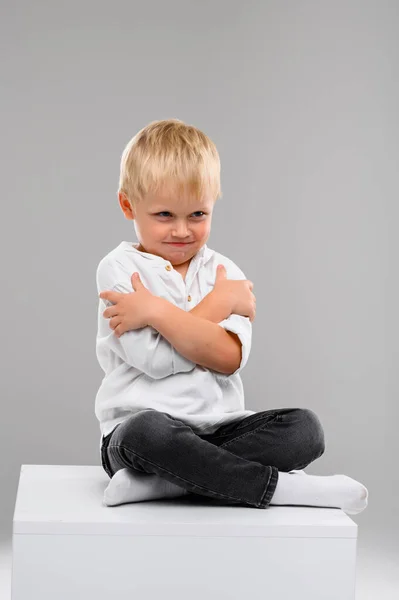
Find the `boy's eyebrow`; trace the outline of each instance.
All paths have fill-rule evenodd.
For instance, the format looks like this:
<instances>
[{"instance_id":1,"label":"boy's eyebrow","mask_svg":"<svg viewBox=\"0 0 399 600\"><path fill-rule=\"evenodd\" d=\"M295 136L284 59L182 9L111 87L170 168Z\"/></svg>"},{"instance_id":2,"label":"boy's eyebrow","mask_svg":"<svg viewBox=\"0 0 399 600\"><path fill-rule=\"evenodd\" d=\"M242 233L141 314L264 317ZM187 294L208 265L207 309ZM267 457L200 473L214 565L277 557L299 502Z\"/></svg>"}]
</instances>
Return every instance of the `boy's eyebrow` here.
<instances>
[{"instance_id":1,"label":"boy's eyebrow","mask_svg":"<svg viewBox=\"0 0 399 600\"><path fill-rule=\"evenodd\" d=\"M153 207L151 210L155 212L162 211L174 212L172 210L162 205L158 205L160 206ZM204 211L208 210L208 207L206 206L201 206L188 213L199 211Z\"/></svg>"}]
</instances>

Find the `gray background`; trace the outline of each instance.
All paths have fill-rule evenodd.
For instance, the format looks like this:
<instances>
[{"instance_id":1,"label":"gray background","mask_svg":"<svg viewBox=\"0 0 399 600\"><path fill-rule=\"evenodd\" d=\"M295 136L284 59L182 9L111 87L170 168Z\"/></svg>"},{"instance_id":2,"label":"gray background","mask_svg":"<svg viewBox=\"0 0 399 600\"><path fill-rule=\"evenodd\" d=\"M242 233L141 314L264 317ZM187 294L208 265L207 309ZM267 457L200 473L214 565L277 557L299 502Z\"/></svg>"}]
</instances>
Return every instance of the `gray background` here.
<instances>
[{"instance_id":1,"label":"gray background","mask_svg":"<svg viewBox=\"0 0 399 600\"><path fill-rule=\"evenodd\" d=\"M359 545L385 556L384 565L397 565L394 536L399 534L397 456L398 386L398 208L399 4L395 1L260 1L34 2L22 1L1 4L1 233L2 341L1 348L0 531L9 540L21 464L99 464L99 426L94 414L94 398L103 375L95 356L98 302L95 275L99 260L122 240L136 241L133 223L124 219L117 198L120 154L131 136L152 120L177 117L202 129L217 145L221 158L223 198L216 203L209 246L232 258L253 282L258 304L250 360L242 375L248 408L259 411L277 407L309 407L319 415L326 433L326 454L305 470L312 474L344 473L365 484L369 491L369 508L352 519L359 524Z\"/></svg>"}]
</instances>

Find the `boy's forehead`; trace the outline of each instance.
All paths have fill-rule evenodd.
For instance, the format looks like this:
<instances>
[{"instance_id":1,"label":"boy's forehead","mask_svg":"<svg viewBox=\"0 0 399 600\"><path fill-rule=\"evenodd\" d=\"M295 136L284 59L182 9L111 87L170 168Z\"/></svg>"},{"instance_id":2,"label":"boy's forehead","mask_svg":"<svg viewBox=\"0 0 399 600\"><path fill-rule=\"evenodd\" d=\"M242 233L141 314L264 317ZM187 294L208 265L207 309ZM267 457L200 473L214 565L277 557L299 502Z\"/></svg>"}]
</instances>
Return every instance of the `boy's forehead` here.
<instances>
[{"instance_id":1,"label":"boy's forehead","mask_svg":"<svg viewBox=\"0 0 399 600\"><path fill-rule=\"evenodd\" d=\"M175 209L176 210L188 210L193 209L198 210L202 208L205 209L211 209L213 204L211 198L205 196L201 198L196 198L195 196L182 192L177 192L173 190L162 190L162 192L158 192L149 196L148 200L148 204L152 209L169 210Z\"/></svg>"}]
</instances>

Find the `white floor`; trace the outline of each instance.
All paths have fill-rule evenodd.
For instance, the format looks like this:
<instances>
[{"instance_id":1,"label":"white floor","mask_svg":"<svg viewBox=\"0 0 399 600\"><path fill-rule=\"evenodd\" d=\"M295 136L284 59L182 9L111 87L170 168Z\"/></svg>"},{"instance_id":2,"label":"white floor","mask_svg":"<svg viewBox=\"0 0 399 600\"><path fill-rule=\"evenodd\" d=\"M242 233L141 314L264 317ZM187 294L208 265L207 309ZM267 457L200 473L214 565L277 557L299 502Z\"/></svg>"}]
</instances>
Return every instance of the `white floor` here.
<instances>
[{"instance_id":1,"label":"white floor","mask_svg":"<svg viewBox=\"0 0 399 600\"><path fill-rule=\"evenodd\" d=\"M361 539L358 540L357 582L356 589L356 600L398 600L399 596L399 548L395 548L395 541L391 544L382 539L377 542L374 536L367 536L360 530ZM11 572L12 556L11 551L12 547L10 538L0 536L0 599L5 600L11 600Z\"/></svg>"}]
</instances>

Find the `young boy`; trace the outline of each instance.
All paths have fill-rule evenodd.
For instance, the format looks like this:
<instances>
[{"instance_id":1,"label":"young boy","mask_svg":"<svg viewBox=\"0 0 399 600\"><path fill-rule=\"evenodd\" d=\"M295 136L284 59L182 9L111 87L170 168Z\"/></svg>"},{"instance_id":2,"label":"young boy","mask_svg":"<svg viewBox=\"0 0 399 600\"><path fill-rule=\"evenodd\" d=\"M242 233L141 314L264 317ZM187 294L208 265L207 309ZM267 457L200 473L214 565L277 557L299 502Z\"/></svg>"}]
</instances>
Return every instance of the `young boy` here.
<instances>
[{"instance_id":1,"label":"young boy","mask_svg":"<svg viewBox=\"0 0 399 600\"><path fill-rule=\"evenodd\" d=\"M122 155L118 195L121 208L126 218L133 221L139 243L122 242L100 261L97 271L97 286L100 298L96 355L105 374L96 397L95 413L100 423L101 435L100 448L102 465L111 480L104 494L104 503L109 506L130 502L194 493L219 502L265 508L270 504L298 504L339 507L352 514L364 509L367 504L367 488L345 475L322 477L306 475L301 469L324 453L324 433L318 417L308 409L277 409L257 412L245 409L243 385L239 374L248 361L256 303L252 284L234 262L207 246L215 202L221 196L219 156L215 145L203 132L177 119L151 122L131 139Z\"/></svg>"}]
</instances>

